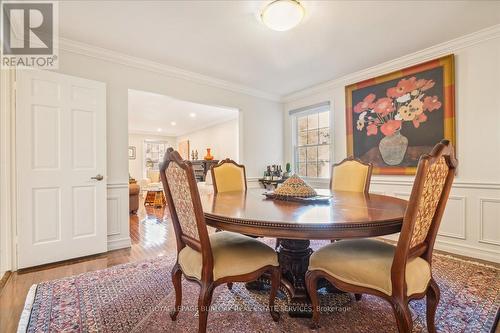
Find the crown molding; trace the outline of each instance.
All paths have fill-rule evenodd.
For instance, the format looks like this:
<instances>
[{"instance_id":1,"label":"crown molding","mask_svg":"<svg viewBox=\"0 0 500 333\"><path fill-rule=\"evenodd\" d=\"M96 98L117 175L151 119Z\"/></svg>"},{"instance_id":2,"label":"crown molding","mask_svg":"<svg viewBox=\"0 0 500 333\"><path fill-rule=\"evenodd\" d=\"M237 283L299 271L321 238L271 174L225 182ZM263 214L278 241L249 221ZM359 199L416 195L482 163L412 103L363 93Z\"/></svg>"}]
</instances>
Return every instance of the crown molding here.
<instances>
[{"instance_id":1,"label":"crown molding","mask_svg":"<svg viewBox=\"0 0 500 333\"><path fill-rule=\"evenodd\" d=\"M84 43L64 38L59 38L59 49L69 52L141 69L201 84L272 101L286 103L318 93L323 92L327 89L346 85L402 68L421 63L488 40L500 37L500 23L488 28L450 40L404 56L331 80L282 96L239 84L219 79L171 66L137 57L130 56L125 54Z\"/></svg>"},{"instance_id":2,"label":"crown molding","mask_svg":"<svg viewBox=\"0 0 500 333\"><path fill-rule=\"evenodd\" d=\"M500 37L500 23L488 28L450 40L410 54L391 60L375 66L371 67L319 84L306 88L284 96L281 100L284 103L290 102L319 93L323 92L328 89L347 85L403 68L427 61L482 42Z\"/></svg>"},{"instance_id":3,"label":"crown molding","mask_svg":"<svg viewBox=\"0 0 500 333\"><path fill-rule=\"evenodd\" d=\"M59 50L90 57L123 65L153 72L162 74L168 76L214 87L226 90L276 102L281 102L281 96L239 84L223 80L171 66L145 59L128 55L118 52L61 37L59 40Z\"/></svg>"}]
</instances>

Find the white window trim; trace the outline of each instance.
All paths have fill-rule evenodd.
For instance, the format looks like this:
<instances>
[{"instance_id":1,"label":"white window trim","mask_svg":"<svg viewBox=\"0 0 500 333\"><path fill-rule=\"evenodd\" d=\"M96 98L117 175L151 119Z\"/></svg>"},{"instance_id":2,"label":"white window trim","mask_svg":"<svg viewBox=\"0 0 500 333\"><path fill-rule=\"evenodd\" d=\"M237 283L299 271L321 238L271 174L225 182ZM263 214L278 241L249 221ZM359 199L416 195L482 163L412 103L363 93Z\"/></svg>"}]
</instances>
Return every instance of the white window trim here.
<instances>
[{"instance_id":1,"label":"white window trim","mask_svg":"<svg viewBox=\"0 0 500 333\"><path fill-rule=\"evenodd\" d=\"M289 111L290 124L291 128L291 161L292 171L296 173L296 159L295 152L297 144L297 117L324 111L328 111L330 113L329 120L330 149L329 158L329 168L331 173L331 168L333 164L333 150L334 146L333 139L333 115L330 101L326 101L312 105L295 109ZM321 185L329 181L330 177L303 177L303 179L311 183Z\"/></svg>"}]
</instances>

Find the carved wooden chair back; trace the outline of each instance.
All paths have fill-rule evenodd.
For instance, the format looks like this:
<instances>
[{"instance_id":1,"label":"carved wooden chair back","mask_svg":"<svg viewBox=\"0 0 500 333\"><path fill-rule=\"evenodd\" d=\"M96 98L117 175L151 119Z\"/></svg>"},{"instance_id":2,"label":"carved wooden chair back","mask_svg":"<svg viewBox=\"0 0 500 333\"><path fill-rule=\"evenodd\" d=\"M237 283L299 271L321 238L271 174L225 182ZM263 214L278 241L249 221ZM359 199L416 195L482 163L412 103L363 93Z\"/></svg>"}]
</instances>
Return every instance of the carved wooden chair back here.
<instances>
[{"instance_id":1,"label":"carved wooden chair back","mask_svg":"<svg viewBox=\"0 0 500 333\"><path fill-rule=\"evenodd\" d=\"M208 233L201 202L191 162L183 160L179 153L170 147L165 154L164 159L160 167L160 176L163 186L176 237L178 254L186 245L202 254L202 276L211 278L213 270L213 258Z\"/></svg>"},{"instance_id":2,"label":"carved wooden chair back","mask_svg":"<svg viewBox=\"0 0 500 333\"><path fill-rule=\"evenodd\" d=\"M334 191L351 191L368 193L370 184L373 166L371 163L365 163L351 156L349 156L340 162L332 166L332 170L330 182L330 189Z\"/></svg>"},{"instance_id":3,"label":"carved wooden chair back","mask_svg":"<svg viewBox=\"0 0 500 333\"><path fill-rule=\"evenodd\" d=\"M400 295L406 295L405 276L405 269L407 260L418 256L424 258L431 266L432 253L437 233L445 208L454 178L456 168L458 163L454 155L454 148L448 140L443 140L434 147L430 154L423 155L419 161L416 176L405 215L391 270L391 276L394 292Z\"/></svg>"},{"instance_id":4,"label":"carved wooden chair back","mask_svg":"<svg viewBox=\"0 0 500 333\"><path fill-rule=\"evenodd\" d=\"M211 167L211 175L215 193L221 192L240 191L246 191L247 189L246 175L245 166L241 165L230 159L226 158L218 163L218 164Z\"/></svg>"}]
</instances>

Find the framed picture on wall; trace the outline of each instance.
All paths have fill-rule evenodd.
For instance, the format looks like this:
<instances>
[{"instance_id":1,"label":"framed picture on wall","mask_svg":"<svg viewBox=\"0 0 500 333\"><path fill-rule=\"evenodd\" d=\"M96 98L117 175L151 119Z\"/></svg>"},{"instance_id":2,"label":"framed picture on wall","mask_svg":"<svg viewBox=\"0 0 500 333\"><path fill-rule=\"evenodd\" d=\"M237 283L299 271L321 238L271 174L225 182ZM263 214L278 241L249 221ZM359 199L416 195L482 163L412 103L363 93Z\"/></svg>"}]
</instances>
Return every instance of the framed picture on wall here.
<instances>
[{"instance_id":1,"label":"framed picture on wall","mask_svg":"<svg viewBox=\"0 0 500 333\"><path fill-rule=\"evenodd\" d=\"M136 158L136 147L134 146L129 146L128 149L128 156L129 160L135 160Z\"/></svg>"},{"instance_id":2,"label":"framed picture on wall","mask_svg":"<svg viewBox=\"0 0 500 333\"><path fill-rule=\"evenodd\" d=\"M346 113L347 153L363 161L373 163L375 174L415 174L419 158L422 154L429 153L434 145L444 138L450 140L455 146L454 73L454 58L452 54L437 59L350 85L346 87Z\"/></svg>"}]
</instances>

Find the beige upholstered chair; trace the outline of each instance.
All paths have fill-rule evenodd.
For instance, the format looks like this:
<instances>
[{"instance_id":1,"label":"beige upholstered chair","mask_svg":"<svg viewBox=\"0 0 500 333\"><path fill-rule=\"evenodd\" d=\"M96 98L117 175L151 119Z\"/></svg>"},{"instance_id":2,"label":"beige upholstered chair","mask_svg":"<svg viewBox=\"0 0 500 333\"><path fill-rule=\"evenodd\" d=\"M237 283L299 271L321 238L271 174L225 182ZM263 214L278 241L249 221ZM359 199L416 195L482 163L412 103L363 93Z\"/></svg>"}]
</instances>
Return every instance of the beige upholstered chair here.
<instances>
[{"instance_id":1,"label":"beige upholstered chair","mask_svg":"<svg viewBox=\"0 0 500 333\"><path fill-rule=\"evenodd\" d=\"M363 192L368 193L369 189L373 165L369 163L365 163L351 156L338 163L333 165L330 185L331 191L344 191Z\"/></svg>"},{"instance_id":2,"label":"beige upholstered chair","mask_svg":"<svg viewBox=\"0 0 500 333\"><path fill-rule=\"evenodd\" d=\"M192 167L190 161L184 161L178 153L169 147L160 169L160 175L174 228L177 244L177 260L172 270L172 279L176 293L175 308L170 315L172 320L176 320L182 301L181 277L183 273L187 280L197 282L201 287L198 303L199 321L199 332L206 332L208 312L214 288L221 284L236 282L247 282L255 280L266 272L271 275L272 283L269 301L270 310L273 320L278 321L280 315L274 308L274 302L280 282L280 271L276 252L265 244L250 237L225 231L209 235Z\"/></svg>"},{"instance_id":3,"label":"beige upholstered chair","mask_svg":"<svg viewBox=\"0 0 500 333\"><path fill-rule=\"evenodd\" d=\"M227 158L221 161L216 165L214 165L211 169L212 180L214 188L215 193L223 192L240 191L246 191L247 187L246 180L245 166L238 164L232 160Z\"/></svg>"},{"instance_id":4,"label":"beige upholstered chair","mask_svg":"<svg viewBox=\"0 0 500 333\"><path fill-rule=\"evenodd\" d=\"M316 288L318 279L325 278L340 290L361 294L366 293L381 297L390 302L393 308L399 332L411 332L413 324L408 302L412 299L427 297L427 326L429 332L435 332L435 314L440 294L439 288L432 276L432 254L435 240L454 177L457 163L452 145L444 139L432 151L429 155L423 155L420 159L415 180L397 246L373 239L343 240L327 245L311 255L308 272L306 274L306 284L313 306L313 327L317 327L319 322L318 299Z\"/></svg>"}]
</instances>

